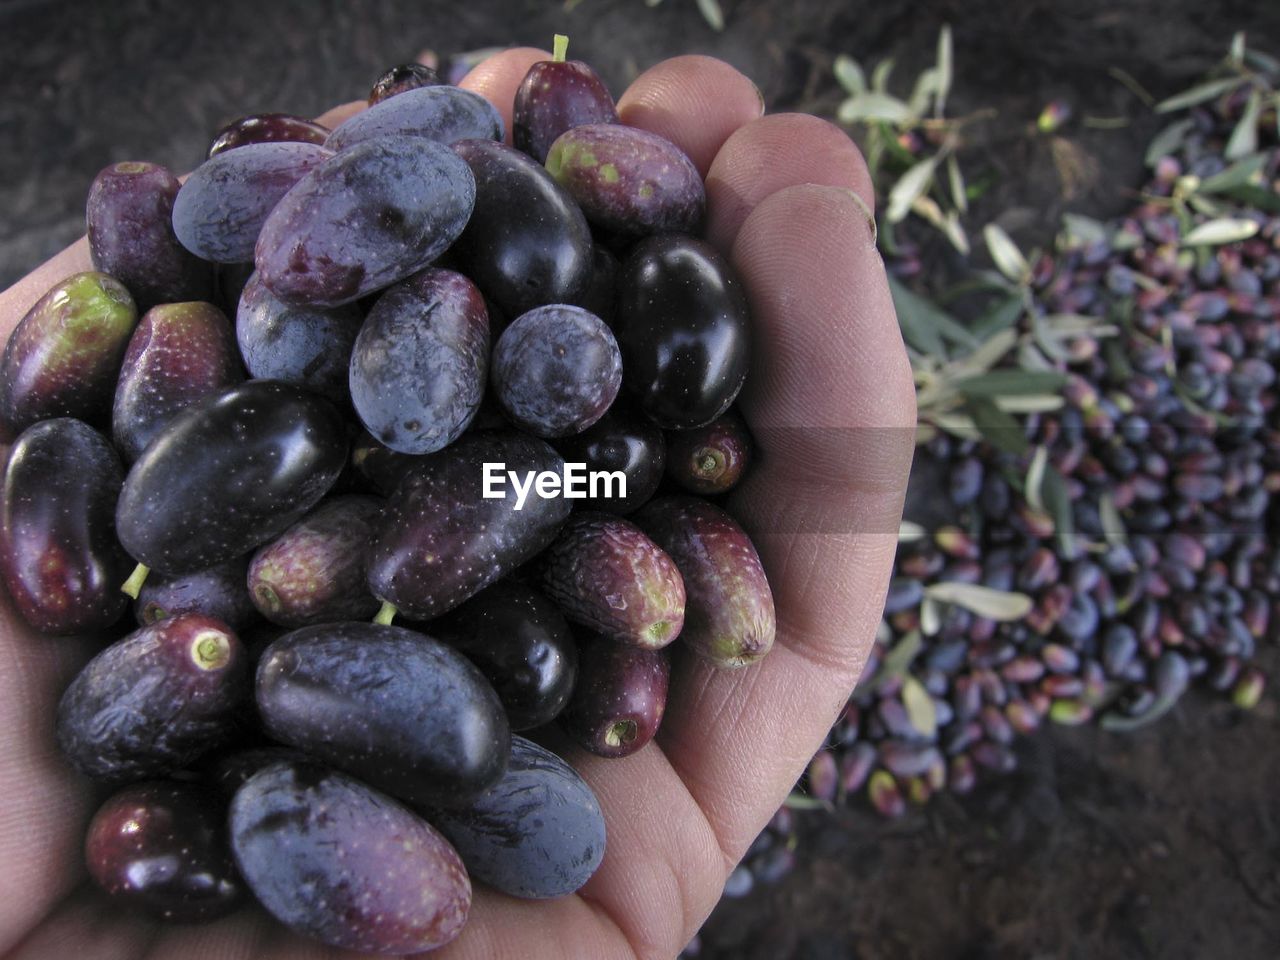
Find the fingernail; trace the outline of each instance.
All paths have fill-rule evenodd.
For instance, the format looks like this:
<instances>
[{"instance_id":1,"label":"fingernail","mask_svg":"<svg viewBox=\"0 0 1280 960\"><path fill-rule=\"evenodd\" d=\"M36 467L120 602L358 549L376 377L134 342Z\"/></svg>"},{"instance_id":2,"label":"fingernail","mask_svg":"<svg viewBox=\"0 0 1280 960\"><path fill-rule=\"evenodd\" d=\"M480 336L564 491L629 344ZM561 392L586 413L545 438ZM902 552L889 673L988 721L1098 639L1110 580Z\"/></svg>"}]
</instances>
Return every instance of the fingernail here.
<instances>
[{"instance_id":1,"label":"fingernail","mask_svg":"<svg viewBox=\"0 0 1280 960\"><path fill-rule=\"evenodd\" d=\"M756 95L759 105L758 116L763 116L767 110L765 99L762 92L757 84L753 81L750 81Z\"/></svg>"},{"instance_id":2,"label":"fingernail","mask_svg":"<svg viewBox=\"0 0 1280 960\"><path fill-rule=\"evenodd\" d=\"M850 197L862 213L868 225L872 247L877 244L878 236L878 228L873 211L864 198L852 189L840 187L839 189Z\"/></svg>"}]
</instances>

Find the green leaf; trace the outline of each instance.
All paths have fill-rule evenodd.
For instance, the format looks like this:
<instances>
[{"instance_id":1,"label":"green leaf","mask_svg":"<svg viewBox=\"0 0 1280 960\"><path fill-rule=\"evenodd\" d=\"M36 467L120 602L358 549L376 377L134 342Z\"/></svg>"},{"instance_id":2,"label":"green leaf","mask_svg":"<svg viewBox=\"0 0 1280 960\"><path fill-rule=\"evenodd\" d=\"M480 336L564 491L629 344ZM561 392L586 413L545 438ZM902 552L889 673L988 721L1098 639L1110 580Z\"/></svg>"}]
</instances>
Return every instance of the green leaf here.
<instances>
[{"instance_id":1,"label":"green leaf","mask_svg":"<svg viewBox=\"0 0 1280 960\"><path fill-rule=\"evenodd\" d=\"M1260 226L1252 220L1241 218L1222 218L1208 221L1197 226L1182 238L1182 246L1219 245L1240 241L1255 236Z\"/></svg>"},{"instance_id":2,"label":"green leaf","mask_svg":"<svg viewBox=\"0 0 1280 960\"><path fill-rule=\"evenodd\" d=\"M1025 257L1014 242L1003 229L993 222L984 227L983 235L992 258L998 270L1011 281L1022 283L1030 274L1030 267Z\"/></svg>"},{"instance_id":3,"label":"green leaf","mask_svg":"<svg viewBox=\"0 0 1280 960\"><path fill-rule=\"evenodd\" d=\"M955 384L957 390L968 397L993 397L1051 393L1060 389L1066 383L1066 375L1055 371L1043 371L1012 369L990 371L982 375L961 380Z\"/></svg>"},{"instance_id":4,"label":"green leaf","mask_svg":"<svg viewBox=\"0 0 1280 960\"><path fill-rule=\"evenodd\" d=\"M905 172L891 188L888 197L888 204L885 217L889 222L898 222L905 218L916 198L925 194L929 188L939 159L935 156L921 161Z\"/></svg>"},{"instance_id":5,"label":"green leaf","mask_svg":"<svg viewBox=\"0 0 1280 960\"><path fill-rule=\"evenodd\" d=\"M1127 543L1127 533L1111 492L1106 490L1099 498L1099 512L1102 529L1105 538L1109 543Z\"/></svg>"},{"instance_id":6,"label":"green leaf","mask_svg":"<svg viewBox=\"0 0 1280 960\"><path fill-rule=\"evenodd\" d=\"M925 529L920 525L910 521L902 520L899 525L899 542L913 542L923 539L926 535Z\"/></svg>"},{"instance_id":7,"label":"green leaf","mask_svg":"<svg viewBox=\"0 0 1280 960\"><path fill-rule=\"evenodd\" d=\"M1199 84L1157 104L1154 110L1158 113L1168 113L1205 102L1234 89L1244 82L1242 78L1234 76Z\"/></svg>"},{"instance_id":8,"label":"green leaf","mask_svg":"<svg viewBox=\"0 0 1280 960\"><path fill-rule=\"evenodd\" d=\"M1082 215L1070 213L1065 213L1062 218L1069 239L1078 241L1082 244L1101 242L1107 240L1108 232L1106 227L1101 221Z\"/></svg>"},{"instance_id":9,"label":"green leaf","mask_svg":"<svg viewBox=\"0 0 1280 960\"><path fill-rule=\"evenodd\" d=\"M707 23L716 31L722 31L724 27L724 16L718 0L696 0L697 6Z\"/></svg>"},{"instance_id":10,"label":"green leaf","mask_svg":"<svg viewBox=\"0 0 1280 960\"><path fill-rule=\"evenodd\" d=\"M883 93L887 91L888 82L895 65L895 60L892 58L887 58L879 62L873 71L871 81L871 87L873 91Z\"/></svg>"},{"instance_id":11,"label":"green leaf","mask_svg":"<svg viewBox=\"0 0 1280 960\"><path fill-rule=\"evenodd\" d=\"M937 716L934 700L919 680L909 674L904 677L901 693L902 699L911 726L926 739L933 739L937 734Z\"/></svg>"},{"instance_id":12,"label":"green leaf","mask_svg":"<svg viewBox=\"0 0 1280 960\"><path fill-rule=\"evenodd\" d=\"M1042 497L1042 487L1046 468L1048 464L1048 449L1043 445L1038 445L1035 450L1026 474L1024 490L1024 496L1030 506L1039 511L1044 511L1045 507Z\"/></svg>"},{"instance_id":13,"label":"green leaf","mask_svg":"<svg viewBox=\"0 0 1280 960\"><path fill-rule=\"evenodd\" d=\"M1256 152L1240 159L1221 172L1201 181L1197 188L1197 193L1210 194L1222 192L1247 184L1265 165L1269 155L1265 152Z\"/></svg>"},{"instance_id":14,"label":"green leaf","mask_svg":"<svg viewBox=\"0 0 1280 960\"><path fill-rule=\"evenodd\" d=\"M1222 195L1245 205L1271 213L1280 213L1280 193L1262 186L1247 184L1223 190Z\"/></svg>"},{"instance_id":15,"label":"green leaf","mask_svg":"<svg viewBox=\"0 0 1280 960\"><path fill-rule=\"evenodd\" d=\"M1244 66L1244 61L1246 50L1246 36L1244 31L1237 31L1232 38L1229 54L1229 60L1232 65L1238 69Z\"/></svg>"},{"instance_id":16,"label":"green leaf","mask_svg":"<svg viewBox=\"0 0 1280 960\"><path fill-rule=\"evenodd\" d=\"M1280 61L1273 57L1260 51L1250 48L1245 51L1245 59L1246 63L1261 71L1276 76L1280 76Z\"/></svg>"},{"instance_id":17,"label":"green leaf","mask_svg":"<svg viewBox=\"0 0 1280 960\"><path fill-rule=\"evenodd\" d=\"M936 94L938 83L938 76L935 68L925 68L917 78L908 101L913 118L918 118L923 116L927 109L931 98Z\"/></svg>"},{"instance_id":18,"label":"green leaf","mask_svg":"<svg viewBox=\"0 0 1280 960\"><path fill-rule=\"evenodd\" d=\"M968 200L964 180L957 160L954 154L948 154L946 163L950 193L955 207L961 212L968 212Z\"/></svg>"},{"instance_id":19,"label":"green leaf","mask_svg":"<svg viewBox=\"0 0 1280 960\"><path fill-rule=\"evenodd\" d=\"M994 334L1014 327L1024 310L1024 301L1021 295L1016 293L999 300L982 314L970 327L971 331L976 338L984 341Z\"/></svg>"},{"instance_id":20,"label":"green leaf","mask_svg":"<svg viewBox=\"0 0 1280 960\"><path fill-rule=\"evenodd\" d=\"M948 354L942 339L971 349L978 345L972 334L949 314L928 300L914 293L891 276L889 284L895 308L904 337L913 347L929 356L944 357Z\"/></svg>"},{"instance_id":21,"label":"green leaf","mask_svg":"<svg viewBox=\"0 0 1280 960\"><path fill-rule=\"evenodd\" d=\"M1014 621L1022 619L1032 608L1032 598L1020 593L1003 591L977 585L953 581L942 581L926 587L926 595L940 602L951 603L969 610L977 615L1000 621Z\"/></svg>"},{"instance_id":22,"label":"green leaf","mask_svg":"<svg viewBox=\"0 0 1280 960\"><path fill-rule=\"evenodd\" d=\"M1067 546L1074 535L1073 515L1070 498L1068 494L1065 480L1056 468L1048 466L1045 470L1040 493L1046 510L1054 519L1056 537L1061 544Z\"/></svg>"},{"instance_id":23,"label":"green leaf","mask_svg":"<svg viewBox=\"0 0 1280 960\"><path fill-rule=\"evenodd\" d=\"M935 116L942 117L953 80L953 46L951 29L949 24L944 24L939 33L937 48L936 69L937 77L935 100Z\"/></svg>"},{"instance_id":24,"label":"green leaf","mask_svg":"<svg viewBox=\"0 0 1280 960\"><path fill-rule=\"evenodd\" d=\"M913 118L913 114L909 106L899 99L888 94L876 92L865 92L848 97L838 106L836 115L839 122L846 124L874 121L881 121L894 124L902 124L910 122Z\"/></svg>"},{"instance_id":25,"label":"green leaf","mask_svg":"<svg viewBox=\"0 0 1280 960\"><path fill-rule=\"evenodd\" d=\"M835 58L833 69L836 79L847 92L854 96L865 93L867 89L865 76L861 67L852 57L841 53Z\"/></svg>"},{"instance_id":26,"label":"green leaf","mask_svg":"<svg viewBox=\"0 0 1280 960\"><path fill-rule=\"evenodd\" d=\"M886 679L900 677L906 674L911 664L922 648L924 639L919 630L912 630L906 634L887 652L873 681L873 685L878 685Z\"/></svg>"},{"instance_id":27,"label":"green leaf","mask_svg":"<svg viewBox=\"0 0 1280 960\"><path fill-rule=\"evenodd\" d=\"M1014 417L1000 409L992 398L988 397L971 396L966 399L965 410L982 436L996 448L1008 453L1019 456L1026 452L1029 446L1023 427Z\"/></svg>"},{"instance_id":28,"label":"green leaf","mask_svg":"<svg viewBox=\"0 0 1280 960\"><path fill-rule=\"evenodd\" d=\"M829 808L829 804L817 798L797 792L792 792L783 800L783 805L789 809L804 811L809 811Z\"/></svg>"},{"instance_id":29,"label":"green leaf","mask_svg":"<svg viewBox=\"0 0 1280 960\"><path fill-rule=\"evenodd\" d=\"M1258 144L1258 125L1261 109L1261 93L1255 88L1250 94L1243 112L1233 131L1224 151L1225 159L1236 160L1256 151Z\"/></svg>"}]
</instances>

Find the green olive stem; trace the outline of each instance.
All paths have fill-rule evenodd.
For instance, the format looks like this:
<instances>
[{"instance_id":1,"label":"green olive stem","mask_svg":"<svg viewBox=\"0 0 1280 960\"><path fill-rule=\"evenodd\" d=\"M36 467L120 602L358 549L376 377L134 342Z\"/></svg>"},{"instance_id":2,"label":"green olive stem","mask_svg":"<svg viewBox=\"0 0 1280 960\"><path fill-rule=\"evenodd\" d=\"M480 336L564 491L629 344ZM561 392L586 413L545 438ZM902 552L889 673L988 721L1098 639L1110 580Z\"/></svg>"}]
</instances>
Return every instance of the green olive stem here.
<instances>
[{"instance_id":1,"label":"green olive stem","mask_svg":"<svg viewBox=\"0 0 1280 960\"><path fill-rule=\"evenodd\" d=\"M383 600L380 608L374 618L372 623L383 625L390 625L398 612L396 607L388 601Z\"/></svg>"},{"instance_id":2,"label":"green olive stem","mask_svg":"<svg viewBox=\"0 0 1280 960\"><path fill-rule=\"evenodd\" d=\"M151 568L139 562L129 577L121 587L122 592L134 599L137 599L141 588L147 577Z\"/></svg>"},{"instance_id":3,"label":"green olive stem","mask_svg":"<svg viewBox=\"0 0 1280 960\"><path fill-rule=\"evenodd\" d=\"M553 62L564 62L566 58L569 38L565 35L555 34L553 41Z\"/></svg>"}]
</instances>

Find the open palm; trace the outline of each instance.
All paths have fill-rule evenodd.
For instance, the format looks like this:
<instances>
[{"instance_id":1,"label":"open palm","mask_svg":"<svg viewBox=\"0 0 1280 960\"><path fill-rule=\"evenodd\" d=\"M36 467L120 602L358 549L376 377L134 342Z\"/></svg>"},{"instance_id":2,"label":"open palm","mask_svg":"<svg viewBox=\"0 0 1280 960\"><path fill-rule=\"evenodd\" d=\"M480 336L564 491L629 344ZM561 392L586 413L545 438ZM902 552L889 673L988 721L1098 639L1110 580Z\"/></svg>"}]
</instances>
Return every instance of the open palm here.
<instances>
[{"instance_id":1,"label":"open palm","mask_svg":"<svg viewBox=\"0 0 1280 960\"><path fill-rule=\"evenodd\" d=\"M622 119L672 139L688 153L708 180L708 239L731 258L750 292L756 334L753 370L739 405L760 442L759 463L735 496L733 510L754 537L774 590L779 624L777 648L760 664L741 671L717 670L682 653L676 655L667 714L656 742L625 760L602 760L567 748L565 753L598 793L610 839L601 869L577 895L550 902L525 902L477 887L468 924L457 941L431 955L437 958L672 958L715 906L727 874L788 792L855 684L879 621L913 447L914 392L870 221L871 187L861 155L840 130L802 114L766 116L756 88L732 67L707 57L681 57L659 64L638 78L619 101ZM0 953L13 958L229 960L338 957L346 954L295 936L256 907L203 927L162 926L113 905L87 884L80 846L96 793L59 757L53 737L56 698L95 646L87 640L39 637L23 626L5 597L0 612ZM91 266L82 240L0 296L0 338L57 279ZM524 47L495 56L473 71L462 84L492 99L509 122L513 92L531 63L550 55ZM350 104L321 119L332 123L359 108Z\"/></svg>"}]
</instances>

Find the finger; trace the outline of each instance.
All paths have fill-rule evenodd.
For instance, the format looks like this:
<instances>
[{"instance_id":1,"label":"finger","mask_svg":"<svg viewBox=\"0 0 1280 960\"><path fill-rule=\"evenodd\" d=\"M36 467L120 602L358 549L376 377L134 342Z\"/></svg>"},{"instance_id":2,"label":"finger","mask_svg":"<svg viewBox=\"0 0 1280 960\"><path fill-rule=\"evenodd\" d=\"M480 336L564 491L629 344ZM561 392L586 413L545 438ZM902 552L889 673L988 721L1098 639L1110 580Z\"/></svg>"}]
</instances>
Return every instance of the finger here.
<instances>
[{"instance_id":1,"label":"finger","mask_svg":"<svg viewBox=\"0 0 1280 960\"><path fill-rule=\"evenodd\" d=\"M764 112L763 98L754 83L728 63L708 56L686 55L665 60L641 74L627 89L618 102L619 116L625 124L642 128L672 141L686 153L705 177L717 152L729 136L741 126L760 117Z\"/></svg>"},{"instance_id":2,"label":"finger","mask_svg":"<svg viewBox=\"0 0 1280 960\"><path fill-rule=\"evenodd\" d=\"M5 784L0 813L0 863L7 865L0 873L0 955L6 952L34 922L46 914L83 876L81 843L94 800L87 783L72 772L57 747L53 720L62 690L95 648L91 641L37 636L20 627L6 595L0 599L0 761L0 783Z\"/></svg>"},{"instance_id":3,"label":"finger","mask_svg":"<svg viewBox=\"0 0 1280 960\"><path fill-rule=\"evenodd\" d=\"M317 117L316 122L332 130L346 120L368 108L368 100L355 100L334 107Z\"/></svg>"},{"instance_id":4,"label":"finger","mask_svg":"<svg viewBox=\"0 0 1280 960\"><path fill-rule=\"evenodd\" d=\"M715 157L706 176L708 200L706 238L721 250L728 253L744 220L759 202L781 188L802 182L851 188L874 210L874 190L865 160L848 136L831 122L806 114L775 114L750 123L731 133Z\"/></svg>"},{"instance_id":5,"label":"finger","mask_svg":"<svg viewBox=\"0 0 1280 960\"><path fill-rule=\"evenodd\" d=\"M537 62L552 59L549 52L538 48L519 47L500 52L482 61L463 78L459 86L485 96L499 111L503 120L505 132L505 141L509 146L512 142L512 113L514 98L518 87L532 65Z\"/></svg>"},{"instance_id":6,"label":"finger","mask_svg":"<svg viewBox=\"0 0 1280 960\"><path fill-rule=\"evenodd\" d=\"M757 665L740 671L718 670L688 656L676 672L659 741L730 854L742 853L791 787L855 684L881 616L914 441L914 391L881 262L874 246L863 203L843 188L794 184L758 203L739 232L731 257L749 293L756 333L755 366L740 405L760 444L759 462L732 502L759 551L774 592L779 628L775 650Z\"/></svg>"}]
</instances>

